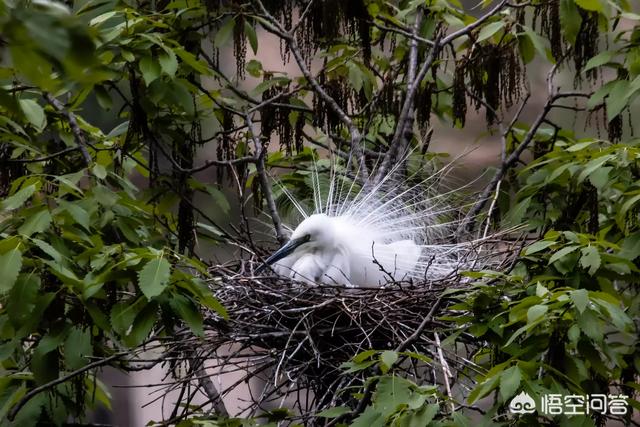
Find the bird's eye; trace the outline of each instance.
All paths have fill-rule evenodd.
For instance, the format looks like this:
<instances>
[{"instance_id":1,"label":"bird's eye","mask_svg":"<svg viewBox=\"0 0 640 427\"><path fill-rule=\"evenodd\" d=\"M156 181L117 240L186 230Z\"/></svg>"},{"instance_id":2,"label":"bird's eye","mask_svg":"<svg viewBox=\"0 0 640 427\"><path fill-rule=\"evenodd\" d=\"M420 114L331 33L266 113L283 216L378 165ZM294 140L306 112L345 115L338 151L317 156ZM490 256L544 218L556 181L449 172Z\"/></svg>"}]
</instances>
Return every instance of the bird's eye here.
<instances>
[{"instance_id":1,"label":"bird's eye","mask_svg":"<svg viewBox=\"0 0 640 427\"><path fill-rule=\"evenodd\" d=\"M311 238L311 235L309 234L307 234L302 237L302 238L304 242L308 242Z\"/></svg>"}]
</instances>

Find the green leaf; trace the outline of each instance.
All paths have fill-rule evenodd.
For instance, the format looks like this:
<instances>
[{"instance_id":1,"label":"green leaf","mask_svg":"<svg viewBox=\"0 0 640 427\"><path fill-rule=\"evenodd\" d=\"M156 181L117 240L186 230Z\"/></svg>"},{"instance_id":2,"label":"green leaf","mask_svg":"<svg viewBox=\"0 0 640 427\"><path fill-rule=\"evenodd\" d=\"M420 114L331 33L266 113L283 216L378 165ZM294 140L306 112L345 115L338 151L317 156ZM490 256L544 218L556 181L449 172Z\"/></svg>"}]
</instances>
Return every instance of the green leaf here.
<instances>
[{"instance_id":1,"label":"green leaf","mask_svg":"<svg viewBox=\"0 0 640 427\"><path fill-rule=\"evenodd\" d=\"M577 289L570 292L570 297L574 305L577 309L579 313L583 313L587 306L589 302L589 297L587 289Z\"/></svg>"},{"instance_id":2,"label":"green leaf","mask_svg":"<svg viewBox=\"0 0 640 427\"><path fill-rule=\"evenodd\" d=\"M205 185L206 190L212 197L216 207L221 210L224 215L228 215L231 209L231 207L224 193L215 187L211 185Z\"/></svg>"},{"instance_id":3,"label":"green leaf","mask_svg":"<svg viewBox=\"0 0 640 427\"><path fill-rule=\"evenodd\" d=\"M20 207L35 193L36 189L35 183L20 190L13 195L3 200L0 204L0 210L11 210L16 209Z\"/></svg>"},{"instance_id":4,"label":"green leaf","mask_svg":"<svg viewBox=\"0 0 640 427\"><path fill-rule=\"evenodd\" d=\"M392 351L386 350L388 351L383 351L380 356L380 360L382 364L381 369L383 373L386 373L398 359L398 353L394 351Z\"/></svg>"},{"instance_id":5,"label":"green leaf","mask_svg":"<svg viewBox=\"0 0 640 427\"><path fill-rule=\"evenodd\" d=\"M165 289L170 277L170 264L163 256L153 259L146 264L140 272L138 278L138 284L143 293L149 300L156 296L160 295Z\"/></svg>"},{"instance_id":6,"label":"green leaf","mask_svg":"<svg viewBox=\"0 0 640 427\"><path fill-rule=\"evenodd\" d=\"M144 307L139 314L137 314L133 323L131 329L125 338L125 342L132 347L138 346L148 338L153 327L158 319L158 308L156 302L151 302Z\"/></svg>"},{"instance_id":7,"label":"green leaf","mask_svg":"<svg viewBox=\"0 0 640 427\"><path fill-rule=\"evenodd\" d=\"M437 414L439 410L438 406L434 404L429 404L424 406L418 410L408 415L406 422L402 424L402 426L411 427L421 427L428 426Z\"/></svg>"},{"instance_id":8,"label":"green leaf","mask_svg":"<svg viewBox=\"0 0 640 427\"><path fill-rule=\"evenodd\" d=\"M607 50L591 58L585 65L582 70L583 73L594 68L596 68L608 63L615 57L615 52ZM572 2L572 0L562 0L568 2Z\"/></svg>"},{"instance_id":9,"label":"green leaf","mask_svg":"<svg viewBox=\"0 0 640 427\"><path fill-rule=\"evenodd\" d=\"M244 30L246 35L248 39L253 52L253 53L257 55L258 51L258 40L255 29L249 22L245 21L244 24Z\"/></svg>"},{"instance_id":10,"label":"green leaf","mask_svg":"<svg viewBox=\"0 0 640 427\"><path fill-rule=\"evenodd\" d=\"M636 259L640 254L640 232L637 232L624 238L624 240L621 245L621 249L618 255L623 258L632 261Z\"/></svg>"},{"instance_id":11,"label":"green leaf","mask_svg":"<svg viewBox=\"0 0 640 427\"><path fill-rule=\"evenodd\" d=\"M610 184L609 178L609 174L613 168L608 166L606 167L600 167L589 175L589 180L593 186L597 189L601 191L609 182Z\"/></svg>"},{"instance_id":12,"label":"green leaf","mask_svg":"<svg viewBox=\"0 0 640 427\"><path fill-rule=\"evenodd\" d=\"M99 164L95 164L92 169L92 171L93 175L97 177L99 179L104 180L107 176L107 172L104 166Z\"/></svg>"},{"instance_id":13,"label":"green leaf","mask_svg":"<svg viewBox=\"0 0 640 427\"><path fill-rule=\"evenodd\" d=\"M257 78L261 76L262 72L263 71L261 62L258 61L254 59L251 60L246 63L246 69L249 74L250 75Z\"/></svg>"},{"instance_id":14,"label":"green leaf","mask_svg":"<svg viewBox=\"0 0 640 427\"><path fill-rule=\"evenodd\" d=\"M18 302L6 305L6 307L9 318L14 326L18 329L27 321L36 305L38 297L38 291L41 285L40 278L32 274L21 274L18 278L9 295L9 301Z\"/></svg>"},{"instance_id":15,"label":"green leaf","mask_svg":"<svg viewBox=\"0 0 640 427\"><path fill-rule=\"evenodd\" d=\"M119 124L110 131L106 136L106 138L114 138L121 135L125 134L128 131L129 127L129 121L126 121Z\"/></svg>"},{"instance_id":16,"label":"green leaf","mask_svg":"<svg viewBox=\"0 0 640 427\"><path fill-rule=\"evenodd\" d=\"M531 203L531 197L528 197L518 202L514 207L512 207L509 211L505 217L502 221L503 225L508 226L510 225L515 226L521 225L523 221Z\"/></svg>"},{"instance_id":17,"label":"green leaf","mask_svg":"<svg viewBox=\"0 0 640 427\"><path fill-rule=\"evenodd\" d=\"M22 266L22 253L17 247L0 256L0 294L5 294L11 290L16 282L19 273Z\"/></svg>"},{"instance_id":18,"label":"green leaf","mask_svg":"<svg viewBox=\"0 0 640 427\"><path fill-rule=\"evenodd\" d=\"M615 159L615 155L611 154L610 155L606 155L594 158L588 162L580 173L577 178L578 183L582 183L590 174L597 170L601 168L603 164L604 164L610 160Z\"/></svg>"},{"instance_id":19,"label":"green leaf","mask_svg":"<svg viewBox=\"0 0 640 427\"><path fill-rule=\"evenodd\" d=\"M203 325L203 319L195 304L185 296L179 294L175 294L171 296L169 303L173 310L190 328L197 336L204 336Z\"/></svg>"},{"instance_id":20,"label":"green leaf","mask_svg":"<svg viewBox=\"0 0 640 427\"><path fill-rule=\"evenodd\" d=\"M34 214L28 217L22 225L18 229L18 233L26 236L30 236L33 234L39 233L47 230L52 220L51 213L45 208L38 211Z\"/></svg>"},{"instance_id":21,"label":"green leaf","mask_svg":"<svg viewBox=\"0 0 640 427\"><path fill-rule=\"evenodd\" d=\"M144 79L146 86L149 86L155 80L160 77L161 72L161 68L159 63L154 60L151 56L143 56L139 63L139 67Z\"/></svg>"},{"instance_id":22,"label":"green leaf","mask_svg":"<svg viewBox=\"0 0 640 427\"><path fill-rule=\"evenodd\" d=\"M46 126L46 116L43 109L35 100L29 99L20 99L19 102L21 108L27 119L38 131L42 131Z\"/></svg>"},{"instance_id":23,"label":"green leaf","mask_svg":"<svg viewBox=\"0 0 640 427\"><path fill-rule=\"evenodd\" d=\"M214 38L214 45L218 48L223 47L231 38L235 24L235 18L230 18L223 24L221 28L219 28Z\"/></svg>"},{"instance_id":24,"label":"green leaf","mask_svg":"<svg viewBox=\"0 0 640 427\"><path fill-rule=\"evenodd\" d=\"M548 262L549 265L559 260L578 249L581 246L577 245L573 245L571 246L567 246L561 249L554 253L551 257Z\"/></svg>"},{"instance_id":25,"label":"green leaf","mask_svg":"<svg viewBox=\"0 0 640 427\"><path fill-rule=\"evenodd\" d=\"M565 150L569 152L574 152L582 150L597 142L598 141L592 140L587 140L589 141L585 141L578 143L573 144L566 148Z\"/></svg>"},{"instance_id":26,"label":"green leaf","mask_svg":"<svg viewBox=\"0 0 640 427\"><path fill-rule=\"evenodd\" d=\"M410 400L414 392L412 391L413 385L410 381L399 376L392 375L381 377L377 385L376 392L373 401L376 410L383 414L386 417L390 415L396 411L400 405L405 404Z\"/></svg>"},{"instance_id":27,"label":"green leaf","mask_svg":"<svg viewBox=\"0 0 640 427\"><path fill-rule=\"evenodd\" d=\"M581 250L582 254L580 259L580 263L583 268L587 268L590 275L594 275L599 268L601 264L601 258L599 252L597 248L593 246L589 246Z\"/></svg>"},{"instance_id":28,"label":"green leaf","mask_svg":"<svg viewBox=\"0 0 640 427\"><path fill-rule=\"evenodd\" d=\"M227 320L229 317L228 313L224 306L220 302L220 301L211 295L207 294L199 297L199 302L204 306L217 312L223 319Z\"/></svg>"},{"instance_id":29,"label":"green leaf","mask_svg":"<svg viewBox=\"0 0 640 427\"><path fill-rule=\"evenodd\" d=\"M66 200L58 200L58 202L63 209L70 214L74 221L80 225L86 230L89 231L90 229L90 217L87 211L81 207L78 203L65 201Z\"/></svg>"},{"instance_id":30,"label":"green leaf","mask_svg":"<svg viewBox=\"0 0 640 427\"><path fill-rule=\"evenodd\" d=\"M513 366L508 369L502 372L500 376L500 394L504 402L505 401L516 393L520 385L521 379L521 372L518 366Z\"/></svg>"},{"instance_id":31,"label":"green leaf","mask_svg":"<svg viewBox=\"0 0 640 427\"><path fill-rule=\"evenodd\" d=\"M111 326L115 332L122 336L125 336L132 325L134 320L138 314L146 304L145 298L140 297L133 302L130 300L117 303L112 307L110 315Z\"/></svg>"},{"instance_id":32,"label":"green leaf","mask_svg":"<svg viewBox=\"0 0 640 427\"><path fill-rule=\"evenodd\" d=\"M503 28L504 28L506 24L504 21L500 20L501 21L494 22L483 26L478 35L477 42L481 42L491 37Z\"/></svg>"},{"instance_id":33,"label":"green leaf","mask_svg":"<svg viewBox=\"0 0 640 427\"><path fill-rule=\"evenodd\" d=\"M104 86L100 85L94 85L94 92L98 103L100 107L106 110L110 110L113 104L113 101L109 93Z\"/></svg>"},{"instance_id":34,"label":"green leaf","mask_svg":"<svg viewBox=\"0 0 640 427\"><path fill-rule=\"evenodd\" d=\"M603 6L600 0L575 0L575 3L583 9L585 10L597 12L601 12L603 10Z\"/></svg>"},{"instance_id":35,"label":"green leaf","mask_svg":"<svg viewBox=\"0 0 640 427\"><path fill-rule=\"evenodd\" d=\"M73 327L70 332L64 344L64 356L66 365L69 370L76 370L88 364L90 361L86 358L93 355L93 348L91 342L91 333L89 328L83 329L79 327Z\"/></svg>"},{"instance_id":36,"label":"green leaf","mask_svg":"<svg viewBox=\"0 0 640 427\"><path fill-rule=\"evenodd\" d=\"M525 249L524 254L526 255L530 255L537 252L541 251L557 243L554 241L543 240L534 243L530 245Z\"/></svg>"},{"instance_id":37,"label":"green leaf","mask_svg":"<svg viewBox=\"0 0 640 427\"><path fill-rule=\"evenodd\" d=\"M542 317L546 314L548 310L548 305L538 304L531 307L527 310L527 324L532 324Z\"/></svg>"},{"instance_id":38,"label":"green leaf","mask_svg":"<svg viewBox=\"0 0 640 427\"><path fill-rule=\"evenodd\" d=\"M628 99L627 95L629 91L629 81L625 80L616 80L605 101L606 107L607 118L609 122L619 115L623 109L627 106Z\"/></svg>"},{"instance_id":39,"label":"green leaf","mask_svg":"<svg viewBox=\"0 0 640 427\"><path fill-rule=\"evenodd\" d=\"M358 66L358 65L352 62L347 63L348 74L348 78L351 85L356 92L358 92L362 89L364 81L365 76Z\"/></svg>"},{"instance_id":40,"label":"green leaf","mask_svg":"<svg viewBox=\"0 0 640 427\"><path fill-rule=\"evenodd\" d=\"M169 49L164 50L166 51L161 52L158 58L159 63L163 73L167 75L172 78L174 77L178 69L178 64L176 56L174 52Z\"/></svg>"},{"instance_id":41,"label":"green leaf","mask_svg":"<svg viewBox=\"0 0 640 427\"><path fill-rule=\"evenodd\" d=\"M195 71L202 75L209 76L213 74L211 69L208 68L206 64L202 61L197 59L194 55L181 48L177 47L173 49L174 52L181 60Z\"/></svg>"},{"instance_id":42,"label":"green leaf","mask_svg":"<svg viewBox=\"0 0 640 427\"><path fill-rule=\"evenodd\" d=\"M580 30L582 19L578 9L575 4L574 0L560 0L560 21L565 37L570 44L575 44L577 36Z\"/></svg>"},{"instance_id":43,"label":"green leaf","mask_svg":"<svg viewBox=\"0 0 640 427\"><path fill-rule=\"evenodd\" d=\"M532 41L530 37L524 33L522 33L517 35L518 45L521 56L525 65L531 62L535 57L535 48Z\"/></svg>"},{"instance_id":44,"label":"green leaf","mask_svg":"<svg viewBox=\"0 0 640 427\"><path fill-rule=\"evenodd\" d=\"M370 405L366 410L361 413L350 425L350 427L385 427L385 419L383 415L372 407Z\"/></svg>"},{"instance_id":45,"label":"green leaf","mask_svg":"<svg viewBox=\"0 0 640 427\"><path fill-rule=\"evenodd\" d=\"M531 29L525 26L525 33L527 37L529 37L535 49L542 58L546 57L546 39L545 39L536 33Z\"/></svg>"},{"instance_id":46,"label":"green leaf","mask_svg":"<svg viewBox=\"0 0 640 427\"><path fill-rule=\"evenodd\" d=\"M495 374L486 378L475 387L468 396L467 399L468 403L471 404L477 400L485 396L497 387L500 379L500 375Z\"/></svg>"},{"instance_id":47,"label":"green leaf","mask_svg":"<svg viewBox=\"0 0 640 427\"><path fill-rule=\"evenodd\" d=\"M624 226L624 220L628 212L634 205L640 201L640 194L637 194L625 201L621 207L616 214L617 222L621 224L620 227L623 228Z\"/></svg>"},{"instance_id":48,"label":"green leaf","mask_svg":"<svg viewBox=\"0 0 640 427\"><path fill-rule=\"evenodd\" d=\"M597 342L602 342L603 334L601 322L592 309L588 308L578 316L578 324L581 330L589 337L593 340Z\"/></svg>"}]
</instances>

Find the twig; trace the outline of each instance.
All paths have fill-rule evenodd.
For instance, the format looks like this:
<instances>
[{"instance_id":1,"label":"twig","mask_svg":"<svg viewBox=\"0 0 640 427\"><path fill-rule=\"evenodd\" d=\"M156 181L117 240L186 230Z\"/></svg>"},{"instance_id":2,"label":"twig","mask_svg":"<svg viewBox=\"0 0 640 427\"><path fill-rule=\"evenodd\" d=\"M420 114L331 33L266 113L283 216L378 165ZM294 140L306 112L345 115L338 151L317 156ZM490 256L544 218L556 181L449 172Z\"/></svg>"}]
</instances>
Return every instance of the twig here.
<instances>
[{"instance_id":1,"label":"twig","mask_svg":"<svg viewBox=\"0 0 640 427\"><path fill-rule=\"evenodd\" d=\"M64 115L69 123L77 145L83 156L86 165L89 166L92 164L92 158L87 149L87 145L82 130L79 126L75 115L69 111L67 111L62 103L48 93L43 93L44 97L50 105L51 105L60 113Z\"/></svg>"},{"instance_id":2,"label":"twig","mask_svg":"<svg viewBox=\"0 0 640 427\"><path fill-rule=\"evenodd\" d=\"M486 238L488 234L489 229L491 222L491 216L495 207L496 202L499 196L501 183L501 179L497 184L496 186L495 193L489 208L487 215L485 229L483 234L483 238Z\"/></svg>"},{"instance_id":3,"label":"twig","mask_svg":"<svg viewBox=\"0 0 640 427\"><path fill-rule=\"evenodd\" d=\"M29 159L10 159L4 160L0 159L0 163L32 163L43 162L63 155L80 149L79 145L74 147L70 147L57 152L46 156Z\"/></svg>"},{"instance_id":4,"label":"twig","mask_svg":"<svg viewBox=\"0 0 640 427\"><path fill-rule=\"evenodd\" d=\"M274 227L276 235L276 237L280 244L284 244L287 240L286 234L282 225L282 222L277 209L273 195L272 189L267 176L264 159L266 152L262 146L258 138L255 134L253 128L253 124L249 115L247 113L244 118L248 128L249 136L253 143L257 160L256 164L256 170L260 183Z\"/></svg>"},{"instance_id":5,"label":"twig","mask_svg":"<svg viewBox=\"0 0 640 427\"><path fill-rule=\"evenodd\" d=\"M58 378L31 390L21 398L11 410L7 416L10 421L14 420L17 414L27 402L40 393L54 387L59 384L61 384L85 372L98 367L106 365L112 361L127 355L131 353L127 351L125 352L120 352L112 355L104 359L98 360L87 365L64 376Z\"/></svg>"},{"instance_id":6,"label":"twig","mask_svg":"<svg viewBox=\"0 0 640 427\"><path fill-rule=\"evenodd\" d=\"M453 398L450 384L449 379L452 375L448 364L444 357L441 346L441 344L438 333L434 332L435 343L438 356L440 362L442 367L445 386L447 394L450 400L450 403L452 414L455 410L455 406L453 402Z\"/></svg>"},{"instance_id":7,"label":"twig","mask_svg":"<svg viewBox=\"0 0 640 427\"><path fill-rule=\"evenodd\" d=\"M219 392L215 387L208 373L206 372L203 361L197 361L190 359L189 363L194 374L197 378L198 382L205 392L209 400L212 402L213 408L217 415L228 418L229 414Z\"/></svg>"}]
</instances>

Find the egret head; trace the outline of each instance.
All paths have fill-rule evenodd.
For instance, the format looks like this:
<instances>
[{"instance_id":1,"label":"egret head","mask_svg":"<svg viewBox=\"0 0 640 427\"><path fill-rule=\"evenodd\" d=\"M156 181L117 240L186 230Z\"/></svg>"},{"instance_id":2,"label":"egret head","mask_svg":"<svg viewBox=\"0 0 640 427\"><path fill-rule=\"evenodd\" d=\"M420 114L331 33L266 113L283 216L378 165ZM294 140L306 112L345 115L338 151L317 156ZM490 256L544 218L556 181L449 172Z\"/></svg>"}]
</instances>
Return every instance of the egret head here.
<instances>
[{"instance_id":1,"label":"egret head","mask_svg":"<svg viewBox=\"0 0 640 427\"><path fill-rule=\"evenodd\" d=\"M336 230L337 223L335 218L330 217L325 214L315 214L310 216L300 223L293 232L289 241L274 253L266 260L266 264L270 265L294 253L301 255L307 253L315 253L325 251L332 251L336 245L336 239L337 235Z\"/></svg>"}]
</instances>

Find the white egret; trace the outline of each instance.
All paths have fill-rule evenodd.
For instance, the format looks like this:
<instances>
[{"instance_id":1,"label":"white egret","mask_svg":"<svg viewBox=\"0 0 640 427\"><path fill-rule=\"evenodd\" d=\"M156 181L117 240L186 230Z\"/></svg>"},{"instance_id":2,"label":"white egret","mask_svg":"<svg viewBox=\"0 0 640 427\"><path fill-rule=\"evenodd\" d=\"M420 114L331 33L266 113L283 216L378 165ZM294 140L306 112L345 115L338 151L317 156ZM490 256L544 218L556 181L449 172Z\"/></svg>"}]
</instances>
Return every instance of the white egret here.
<instances>
[{"instance_id":1,"label":"white egret","mask_svg":"<svg viewBox=\"0 0 640 427\"><path fill-rule=\"evenodd\" d=\"M456 198L460 190L442 191L440 181L449 168L427 174L422 165L412 176L399 178L394 168L380 182L357 185L356 179L348 179L337 172L338 165L331 163L326 177L318 172L318 160L311 174L313 191L313 214L307 214L305 202L296 199L283 185L279 185L282 192L304 219L296 226L291 228L290 240L266 260L266 264L259 268L258 272L270 264L279 275L310 283L356 287L378 287L392 281L442 279L464 269L487 267L486 250L478 251L478 240L459 241L455 233L463 206ZM427 175L425 179L418 179L416 175Z\"/></svg>"},{"instance_id":2,"label":"white egret","mask_svg":"<svg viewBox=\"0 0 640 427\"><path fill-rule=\"evenodd\" d=\"M291 236L290 241L267 259L266 264L275 264L275 269L279 274L310 283L332 284L353 287L370 287L379 286L391 281L401 281L412 277L422 250L414 241L407 239L386 243L382 235L350 220L349 216L331 217L325 214L313 214L300 223Z\"/></svg>"}]
</instances>

